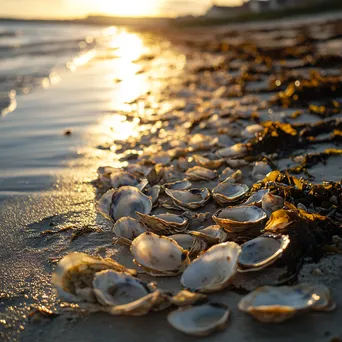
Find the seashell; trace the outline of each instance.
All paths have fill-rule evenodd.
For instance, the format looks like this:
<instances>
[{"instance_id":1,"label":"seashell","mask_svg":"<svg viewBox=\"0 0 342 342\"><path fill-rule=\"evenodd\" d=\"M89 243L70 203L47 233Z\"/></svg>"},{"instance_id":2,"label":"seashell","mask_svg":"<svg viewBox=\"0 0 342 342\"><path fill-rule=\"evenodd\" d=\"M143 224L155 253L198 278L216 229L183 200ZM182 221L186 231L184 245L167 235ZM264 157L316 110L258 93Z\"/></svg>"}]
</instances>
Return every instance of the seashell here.
<instances>
[{"instance_id":1,"label":"seashell","mask_svg":"<svg viewBox=\"0 0 342 342\"><path fill-rule=\"evenodd\" d=\"M218 291L228 286L231 282L237 270L237 260L242 248L237 244L233 242L224 242L226 243L221 243L214 246L209 249L192 262L185 270L181 277L181 282L183 286L195 292L199 291L204 293Z\"/></svg>"},{"instance_id":2,"label":"seashell","mask_svg":"<svg viewBox=\"0 0 342 342\"><path fill-rule=\"evenodd\" d=\"M97 172L100 178L101 177L110 176L110 174L116 172L121 171L121 168L116 168L109 166L105 166L103 167L99 167L97 170Z\"/></svg>"},{"instance_id":3,"label":"seashell","mask_svg":"<svg viewBox=\"0 0 342 342\"><path fill-rule=\"evenodd\" d=\"M243 179L243 175L241 171L242 170L238 170L234 172L229 176L225 178L221 177L220 176L220 180L223 182L226 182L233 183L241 181Z\"/></svg>"},{"instance_id":4,"label":"seashell","mask_svg":"<svg viewBox=\"0 0 342 342\"><path fill-rule=\"evenodd\" d=\"M272 234L268 235L263 235L254 239L250 240L242 245L241 248L242 249L238 259L238 263L239 267L238 271L243 272L258 271L274 263L277 259L281 257L284 251L288 246L290 242L289 236L285 235L275 235Z\"/></svg>"},{"instance_id":5,"label":"seashell","mask_svg":"<svg viewBox=\"0 0 342 342\"><path fill-rule=\"evenodd\" d=\"M267 217L266 213L261 209L255 206L248 206L242 205L240 206L230 207L218 210L214 215L213 218L216 223L227 231L230 232L242 232L248 230L252 228L259 228L264 221Z\"/></svg>"},{"instance_id":6,"label":"seashell","mask_svg":"<svg viewBox=\"0 0 342 342\"><path fill-rule=\"evenodd\" d=\"M200 238L209 244L214 244L223 242L227 240L227 234L224 229L223 229L218 225L212 225L197 231L190 231L189 234L196 236Z\"/></svg>"},{"instance_id":7,"label":"seashell","mask_svg":"<svg viewBox=\"0 0 342 342\"><path fill-rule=\"evenodd\" d=\"M106 258L95 257L82 253L74 252L63 257L58 264L52 276L52 283L60 299L69 302L96 302L96 300L93 292L92 281L94 276L97 272L110 269L115 271L122 272L132 275L136 275L136 271L131 269L126 268L112 259Z\"/></svg>"},{"instance_id":8,"label":"seashell","mask_svg":"<svg viewBox=\"0 0 342 342\"><path fill-rule=\"evenodd\" d=\"M295 286L283 286L279 287L265 286L257 289L241 299L238 306L241 311L248 313L261 322L272 323L280 323L294 316L299 313L304 312L314 306L319 300L319 296L315 292L312 286L305 284L300 284Z\"/></svg>"},{"instance_id":9,"label":"seashell","mask_svg":"<svg viewBox=\"0 0 342 342\"><path fill-rule=\"evenodd\" d=\"M234 184L227 181L218 184L212 191L212 195L215 202L222 206L228 205L233 203L239 200L249 191L249 187L245 184Z\"/></svg>"},{"instance_id":10,"label":"seashell","mask_svg":"<svg viewBox=\"0 0 342 342\"><path fill-rule=\"evenodd\" d=\"M244 144L239 143L232 146L223 148L216 151L216 155L220 157L227 158L241 158L247 155L248 150L246 145Z\"/></svg>"},{"instance_id":11,"label":"seashell","mask_svg":"<svg viewBox=\"0 0 342 342\"><path fill-rule=\"evenodd\" d=\"M262 132L264 129L265 128L261 125L257 124L247 126L241 133L241 136L246 139L253 138L258 134L256 133Z\"/></svg>"},{"instance_id":12,"label":"seashell","mask_svg":"<svg viewBox=\"0 0 342 342\"><path fill-rule=\"evenodd\" d=\"M130 164L124 169L130 173L131 173L139 177L140 176L146 177L151 171L153 167L149 167L145 165L135 164Z\"/></svg>"},{"instance_id":13,"label":"seashell","mask_svg":"<svg viewBox=\"0 0 342 342\"><path fill-rule=\"evenodd\" d=\"M156 153L153 153L150 158L152 159L150 160L152 161L156 164L168 165L171 161L171 157L169 153L165 151L160 151Z\"/></svg>"},{"instance_id":14,"label":"seashell","mask_svg":"<svg viewBox=\"0 0 342 342\"><path fill-rule=\"evenodd\" d=\"M223 181L234 174L235 171L229 167L228 167L224 169L219 176L219 180L222 181Z\"/></svg>"},{"instance_id":15,"label":"seashell","mask_svg":"<svg viewBox=\"0 0 342 342\"><path fill-rule=\"evenodd\" d=\"M274 195L270 193L266 193L262 198L262 209L266 212L267 216L269 216L270 217L273 212L278 210L282 208L284 205L284 198L280 197L281 196Z\"/></svg>"},{"instance_id":16,"label":"seashell","mask_svg":"<svg viewBox=\"0 0 342 342\"><path fill-rule=\"evenodd\" d=\"M175 295L171 297L170 296L170 301L173 305L180 306L187 306L192 305L201 301L205 301L207 298L206 294L194 293L187 290L181 290Z\"/></svg>"},{"instance_id":17,"label":"seashell","mask_svg":"<svg viewBox=\"0 0 342 342\"><path fill-rule=\"evenodd\" d=\"M132 242L131 251L134 257L134 263L141 267L149 274L155 276L173 276L182 273L184 269L190 262L188 254L190 253L179 246L175 240L163 236L159 236L153 233L148 232L140 235Z\"/></svg>"},{"instance_id":18,"label":"seashell","mask_svg":"<svg viewBox=\"0 0 342 342\"><path fill-rule=\"evenodd\" d=\"M189 257L195 257L198 255L207 248L207 244L205 241L198 237L192 235L186 234L175 234L170 236L168 236L177 242L183 249L189 251Z\"/></svg>"},{"instance_id":19,"label":"seashell","mask_svg":"<svg viewBox=\"0 0 342 342\"><path fill-rule=\"evenodd\" d=\"M208 150L215 146L218 142L218 138L197 133L191 136L189 142L189 147L191 147L193 151L204 150Z\"/></svg>"},{"instance_id":20,"label":"seashell","mask_svg":"<svg viewBox=\"0 0 342 342\"><path fill-rule=\"evenodd\" d=\"M230 167L235 169L247 166L248 164L249 166L249 162L243 159L227 159L226 162L226 164Z\"/></svg>"},{"instance_id":21,"label":"seashell","mask_svg":"<svg viewBox=\"0 0 342 342\"><path fill-rule=\"evenodd\" d=\"M268 173L272 172L272 168L265 162L261 161L255 163L253 169L251 173L251 176L254 181L258 181L264 179Z\"/></svg>"},{"instance_id":22,"label":"seashell","mask_svg":"<svg viewBox=\"0 0 342 342\"><path fill-rule=\"evenodd\" d=\"M149 214L152 208L152 202L151 197L144 195L141 191L134 187L130 186L123 186L118 189L113 189L106 192L100 199L96 204L96 208L102 215L108 219L115 221L121 218L126 216L134 218L138 218L136 212L140 212L145 214Z\"/></svg>"},{"instance_id":23,"label":"seashell","mask_svg":"<svg viewBox=\"0 0 342 342\"><path fill-rule=\"evenodd\" d=\"M114 188L118 188L122 186L136 186L139 182L139 178L134 175L133 174L126 171L120 170L118 170L110 174L110 185Z\"/></svg>"},{"instance_id":24,"label":"seashell","mask_svg":"<svg viewBox=\"0 0 342 342\"><path fill-rule=\"evenodd\" d=\"M331 296L331 292L330 292L329 288L322 284L317 284L319 285L311 285L314 289L315 294L319 296L319 300L312 306L312 310L316 311L320 311L329 312L334 311L336 308L336 304L333 300Z\"/></svg>"},{"instance_id":25,"label":"seashell","mask_svg":"<svg viewBox=\"0 0 342 342\"><path fill-rule=\"evenodd\" d=\"M133 240L138 236L146 231L145 227L141 225L139 221L133 218L129 217L121 217L120 219L116 221L113 227L113 231L117 237L125 239L132 241Z\"/></svg>"},{"instance_id":26,"label":"seashell","mask_svg":"<svg viewBox=\"0 0 342 342\"><path fill-rule=\"evenodd\" d=\"M148 189L145 189L144 192L147 196L151 197L153 206L155 206L157 204L160 193L161 187L162 186L156 185L153 186Z\"/></svg>"},{"instance_id":27,"label":"seashell","mask_svg":"<svg viewBox=\"0 0 342 342\"><path fill-rule=\"evenodd\" d=\"M92 284L97 301L104 306L102 310L113 315L126 315L137 316L144 315L151 311L158 299L160 292L155 290L155 288L149 284L144 283L138 279L128 275L110 270L106 270L101 272L96 273Z\"/></svg>"},{"instance_id":28,"label":"seashell","mask_svg":"<svg viewBox=\"0 0 342 342\"><path fill-rule=\"evenodd\" d=\"M173 214L169 213L160 214L156 215L147 215L140 213L138 213L139 218L142 223L146 226L147 230L156 234L163 235L167 235L174 234L185 231L189 225L189 221L187 218Z\"/></svg>"},{"instance_id":29,"label":"seashell","mask_svg":"<svg viewBox=\"0 0 342 342\"><path fill-rule=\"evenodd\" d=\"M173 182L163 184L163 187L168 189L175 190L185 190L191 188L192 184L188 179L184 178L185 179Z\"/></svg>"},{"instance_id":30,"label":"seashell","mask_svg":"<svg viewBox=\"0 0 342 342\"><path fill-rule=\"evenodd\" d=\"M217 176L217 172L200 166L194 166L186 171L185 174L187 178L191 181L196 181L211 180L216 178Z\"/></svg>"},{"instance_id":31,"label":"seashell","mask_svg":"<svg viewBox=\"0 0 342 342\"><path fill-rule=\"evenodd\" d=\"M224 159L210 159L205 157L201 155L194 155L193 157L196 163L200 166L208 169L215 170L221 167L225 161Z\"/></svg>"},{"instance_id":32,"label":"seashell","mask_svg":"<svg viewBox=\"0 0 342 342\"><path fill-rule=\"evenodd\" d=\"M269 189L261 189L251 195L246 201L241 204L246 205L253 204L251 205L261 206L262 201L262 197L269 192Z\"/></svg>"},{"instance_id":33,"label":"seashell","mask_svg":"<svg viewBox=\"0 0 342 342\"><path fill-rule=\"evenodd\" d=\"M194 162L193 158L188 158L180 157L177 161L177 166L180 170L185 171L190 168L194 166L195 166L195 160Z\"/></svg>"},{"instance_id":34,"label":"seashell","mask_svg":"<svg viewBox=\"0 0 342 342\"><path fill-rule=\"evenodd\" d=\"M208 303L209 304L198 305L184 308L180 308L170 313L167 318L170 325L176 329L188 335L199 336L206 336L216 331L220 331L225 329L230 313L228 307L222 304Z\"/></svg>"},{"instance_id":35,"label":"seashell","mask_svg":"<svg viewBox=\"0 0 342 342\"><path fill-rule=\"evenodd\" d=\"M200 207L205 205L209 200L211 196L210 191L206 188L199 189L193 188L194 189L182 190L177 190L165 189L165 193L171 198L176 205L182 208L192 209L196 209Z\"/></svg>"}]
</instances>

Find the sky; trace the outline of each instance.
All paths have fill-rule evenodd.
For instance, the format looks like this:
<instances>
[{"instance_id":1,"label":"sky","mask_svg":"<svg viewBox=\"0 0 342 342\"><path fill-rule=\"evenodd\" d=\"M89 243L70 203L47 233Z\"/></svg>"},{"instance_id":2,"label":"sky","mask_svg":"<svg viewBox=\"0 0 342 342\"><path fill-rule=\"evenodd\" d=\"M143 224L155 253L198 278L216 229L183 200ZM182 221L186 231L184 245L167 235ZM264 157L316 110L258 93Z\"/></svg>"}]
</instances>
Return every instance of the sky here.
<instances>
[{"instance_id":1,"label":"sky","mask_svg":"<svg viewBox=\"0 0 342 342\"><path fill-rule=\"evenodd\" d=\"M188 14L193 14L197 15L205 12L207 8L214 3L218 5L240 5L243 0L219 0L215 1L211 0L0 0L0 17L42 18L75 18L87 16L89 14L98 14L118 16L174 16Z\"/></svg>"}]
</instances>

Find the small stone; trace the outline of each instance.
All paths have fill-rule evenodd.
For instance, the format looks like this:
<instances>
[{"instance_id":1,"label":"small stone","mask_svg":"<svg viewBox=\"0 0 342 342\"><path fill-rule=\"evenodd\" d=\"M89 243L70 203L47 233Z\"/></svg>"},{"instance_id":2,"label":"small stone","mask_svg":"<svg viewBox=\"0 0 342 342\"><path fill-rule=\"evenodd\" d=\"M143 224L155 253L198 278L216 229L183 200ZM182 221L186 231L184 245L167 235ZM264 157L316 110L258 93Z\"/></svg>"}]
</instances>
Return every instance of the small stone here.
<instances>
[{"instance_id":1,"label":"small stone","mask_svg":"<svg viewBox=\"0 0 342 342\"><path fill-rule=\"evenodd\" d=\"M315 276L323 275L323 273L321 269L319 268L317 268L312 271L312 275L317 275Z\"/></svg>"}]
</instances>

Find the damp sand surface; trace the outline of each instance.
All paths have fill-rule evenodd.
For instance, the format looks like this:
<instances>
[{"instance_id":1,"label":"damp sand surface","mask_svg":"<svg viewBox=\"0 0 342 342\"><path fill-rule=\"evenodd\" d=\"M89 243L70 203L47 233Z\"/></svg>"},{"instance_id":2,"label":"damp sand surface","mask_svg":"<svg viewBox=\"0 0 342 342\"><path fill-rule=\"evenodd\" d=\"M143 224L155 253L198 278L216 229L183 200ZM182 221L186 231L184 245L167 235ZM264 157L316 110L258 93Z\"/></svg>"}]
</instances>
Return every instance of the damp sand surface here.
<instances>
[{"instance_id":1,"label":"damp sand surface","mask_svg":"<svg viewBox=\"0 0 342 342\"><path fill-rule=\"evenodd\" d=\"M270 98L270 93L256 92L254 83L245 94L237 94L241 89L233 87L222 101L223 95L211 94L221 80L241 76L239 72L243 63L238 60L231 61L234 68L210 75L194 73L196 68L211 66L222 59L222 52L203 48L209 42L192 31L187 34L173 33L155 43L155 39L143 38L135 33L122 37L122 56L113 61L108 55L110 51L71 73L65 73L58 84L31 94L17 96L18 108L1 122L0 131L1 158L7 162L0 167L0 203L1 241L0 258L3 265L0 269L0 337L6 340L35 341L133 341L149 334L153 340L168 341L192 339L170 328L166 320L167 311L154 313L144 317L114 317L104 314L90 314L69 308L58 301L50 285L51 273L57 261L68 252L79 251L111 257L133 268L129 249L112 245L111 224L97 214L94 205L97 194L91 180L96 179L96 171L99 166L120 166L123 152L134 146L134 137L154 128L153 117L180 112L193 118L199 105L213 114L227 108L245 113L259 111L262 121L271 120L287 121L296 108L269 108L260 104ZM237 310L237 304L242 295L228 289L211 295L211 300L226 304L231 308L232 312L228 328L222 332L203 339L219 341L229 338L235 341L255 340L266 341L283 341L294 340L329 341L336 337L342 337L340 308L342 304L341 288L342 256L325 256L316 264L308 259L299 276L300 281L321 282L329 286L339 309L331 313L311 313L278 325L263 325ZM328 159L329 167L319 164L309 170L319 183L323 180L340 180L341 157ZM238 279L242 288L272 282L273 273L264 272L256 277ZM31 316L36 306L45 306L60 314L54 319ZM161 288L175 291L180 288L179 277L156 279ZM321 120L304 108L299 108L303 113L293 121L311 123ZM328 28L318 44L335 47L337 38L329 39L331 33ZM169 135L179 128L166 119L165 130ZM202 76L201 93L188 86ZM130 38L132 44L140 44L140 55L124 44ZM258 89L264 89L268 69L261 79L257 80ZM278 165L292 166L293 162L289 157L277 161ZM302 153L321 150L321 144L304 148ZM293 38L293 30L285 27L279 34ZM266 31L255 32L263 42L270 33ZM149 57L133 62L148 53L158 56L152 63ZM216 136L218 131L208 128L202 132L210 136ZM249 178L249 167L243 170L246 183L253 183ZM329 72L338 74L342 66L337 65ZM188 46L186 39L198 42L198 46ZM62 134L67 128L73 131L69 137ZM211 202L205 211L214 211L215 207ZM205 33L219 39L217 31ZM336 147L335 143L327 142L326 148ZM301 66L302 60L298 59L292 64ZM222 143L229 143L222 132ZM235 39L244 39L241 33ZM215 180L207 186L214 187ZM227 41L234 39L227 34ZM249 123L243 121L241 128ZM256 80L244 79L249 83ZM17 141L17 148L11 141ZM151 145L159 141L154 139Z\"/></svg>"}]
</instances>

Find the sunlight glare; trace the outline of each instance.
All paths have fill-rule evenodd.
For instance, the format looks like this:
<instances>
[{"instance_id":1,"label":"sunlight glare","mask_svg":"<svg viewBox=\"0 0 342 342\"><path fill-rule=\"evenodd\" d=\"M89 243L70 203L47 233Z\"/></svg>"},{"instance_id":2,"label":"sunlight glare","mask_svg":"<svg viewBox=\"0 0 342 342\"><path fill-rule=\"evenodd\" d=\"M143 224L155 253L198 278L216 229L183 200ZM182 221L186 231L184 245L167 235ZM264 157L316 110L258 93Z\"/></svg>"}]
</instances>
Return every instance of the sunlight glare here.
<instances>
[{"instance_id":1,"label":"sunlight glare","mask_svg":"<svg viewBox=\"0 0 342 342\"><path fill-rule=\"evenodd\" d=\"M157 0L127 0L121 1L113 0L115 1L105 0L96 0L97 6L101 12L108 14L106 15L125 16L130 16L134 17L139 16L150 16L156 14L156 10Z\"/></svg>"}]
</instances>

